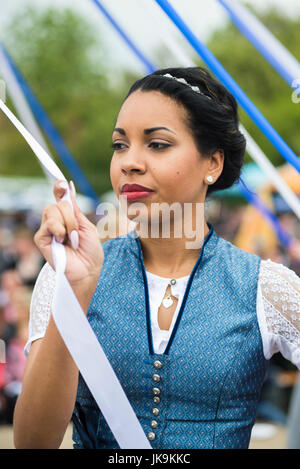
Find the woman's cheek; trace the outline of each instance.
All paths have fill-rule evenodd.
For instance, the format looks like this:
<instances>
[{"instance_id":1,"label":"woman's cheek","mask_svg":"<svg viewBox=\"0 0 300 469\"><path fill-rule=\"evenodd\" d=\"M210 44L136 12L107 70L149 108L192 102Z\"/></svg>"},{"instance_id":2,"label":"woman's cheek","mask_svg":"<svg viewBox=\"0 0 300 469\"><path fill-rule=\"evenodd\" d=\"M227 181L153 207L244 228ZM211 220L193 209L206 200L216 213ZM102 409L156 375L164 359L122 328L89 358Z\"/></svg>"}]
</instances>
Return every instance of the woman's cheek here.
<instances>
[{"instance_id":1,"label":"woman's cheek","mask_svg":"<svg viewBox=\"0 0 300 469\"><path fill-rule=\"evenodd\" d=\"M117 180L116 167L113 159L111 160L110 169L110 178L112 186L114 191L116 191L117 185Z\"/></svg>"}]
</instances>

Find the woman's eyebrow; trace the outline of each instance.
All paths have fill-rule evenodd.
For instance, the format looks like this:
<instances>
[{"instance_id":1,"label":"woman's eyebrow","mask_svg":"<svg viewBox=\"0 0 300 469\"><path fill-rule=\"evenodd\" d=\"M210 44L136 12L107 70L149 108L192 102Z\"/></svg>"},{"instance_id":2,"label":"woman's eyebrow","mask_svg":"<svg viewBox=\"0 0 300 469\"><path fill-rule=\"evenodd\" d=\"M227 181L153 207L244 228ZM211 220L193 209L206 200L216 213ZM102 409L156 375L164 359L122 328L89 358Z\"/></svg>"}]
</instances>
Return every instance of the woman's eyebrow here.
<instances>
[{"instance_id":1,"label":"woman's eyebrow","mask_svg":"<svg viewBox=\"0 0 300 469\"><path fill-rule=\"evenodd\" d=\"M148 135L149 134L156 131L161 130L165 130L170 132L174 134L175 134L175 132L165 127L161 127L163 126L159 127L155 127L147 129L144 130L144 134Z\"/></svg>"},{"instance_id":2,"label":"woman's eyebrow","mask_svg":"<svg viewBox=\"0 0 300 469\"><path fill-rule=\"evenodd\" d=\"M160 127L156 127L145 129L144 130L144 134L147 135L153 132L161 130L165 130L172 133L176 135L177 134L173 131L165 127L161 126ZM126 133L124 129L120 128L115 128L114 127L113 132L117 132L125 136L126 136Z\"/></svg>"},{"instance_id":3,"label":"woman's eyebrow","mask_svg":"<svg viewBox=\"0 0 300 469\"><path fill-rule=\"evenodd\" d=\"M126 136L126 133L124 129L120 128L115 128L114 127L113 132L117 132L125 136Z\"/></svg>"}]
</instances>

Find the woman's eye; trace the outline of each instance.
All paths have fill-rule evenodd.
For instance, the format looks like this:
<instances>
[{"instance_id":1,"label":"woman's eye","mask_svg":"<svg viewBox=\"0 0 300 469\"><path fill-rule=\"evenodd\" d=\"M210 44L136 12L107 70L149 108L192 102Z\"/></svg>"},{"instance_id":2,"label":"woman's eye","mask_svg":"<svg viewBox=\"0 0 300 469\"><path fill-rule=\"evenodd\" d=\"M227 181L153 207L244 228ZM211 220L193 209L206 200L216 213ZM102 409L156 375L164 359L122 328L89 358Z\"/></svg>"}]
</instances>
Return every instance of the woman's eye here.
<instances>
[{"instance_id":1,"label":"woman's eye","mask_svg":"<svg viewBox=\"0 0 300 469\"><path fill-rule=\"evenodd\" d=\"M113 150L115 151L120 150L126 147L125 144L116 142L113 142L112 145Z\"/></svg>"},{"instance_id":2,"label":"woman's eye","mask_svg":"<svg viewBox=\"0 0 300 469\"><path fill-rule=\"evenodd\" d=\"M151 142L149 146L155 149L156 150L162 150L167 148L170 147L170 144L159 142Z\"/></svg>"}]
</instances>

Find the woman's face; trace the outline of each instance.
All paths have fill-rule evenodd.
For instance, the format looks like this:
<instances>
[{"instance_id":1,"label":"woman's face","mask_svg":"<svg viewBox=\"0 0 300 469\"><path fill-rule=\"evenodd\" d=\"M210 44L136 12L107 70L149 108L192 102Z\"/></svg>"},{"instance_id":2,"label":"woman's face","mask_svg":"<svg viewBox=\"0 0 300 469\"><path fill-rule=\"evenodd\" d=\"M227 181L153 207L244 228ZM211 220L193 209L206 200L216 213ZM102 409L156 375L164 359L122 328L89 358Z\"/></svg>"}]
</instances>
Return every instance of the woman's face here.
<instances>
[{"instance_id":1,"label":"woman's face","mask_svg":"<svg viewBox=\"0 0 300 469\"><path fill-rule=\"evenodd\" d=\"M183 207L183 203L204 203L207 187L204 177L217 171L218 164L211 159L201 157L190 130L186 124L187 114L183 106L158 91L149 91L145 92L138 90L131 94L124 102L120 110L112 137L114 151L110 168L110 175L113 188L115 193L120 200L127 200L128 208L134 203L138 202L144 204L139 216L149 220L151 204L156 203L166 203L170 205L178 201ZM134 198L134 195L127 199L126 195L122 194L122 188L123 184L139 184L152 190L146 197ZM219 175L222 168L219 168Z\"/></svg>"}]
</instances>

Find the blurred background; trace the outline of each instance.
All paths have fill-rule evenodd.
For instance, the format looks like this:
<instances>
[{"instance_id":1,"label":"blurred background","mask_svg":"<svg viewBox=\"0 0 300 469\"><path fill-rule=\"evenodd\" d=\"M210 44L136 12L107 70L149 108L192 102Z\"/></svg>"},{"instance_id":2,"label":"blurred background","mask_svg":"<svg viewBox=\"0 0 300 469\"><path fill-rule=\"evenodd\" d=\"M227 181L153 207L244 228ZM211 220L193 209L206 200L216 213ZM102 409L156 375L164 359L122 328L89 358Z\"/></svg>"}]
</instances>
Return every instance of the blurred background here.
<instances>
[{"instance_id":1,"label":"blurred background","mask_svg":"<svg viewBox=\"0 0 300 469\"><path fill-rule=\"evenodd\" d=\"M111 132L120 106L131 83L146 73L138 60L91 1L87 0L9 0L0 0L0 40L37 100L52 123L89 184L91 191L82 191L69 165L61 157L53 142L44 132L44 138L48 149L68 180L73 179L78 192L80 207L96 224L95 199L116 203L110 182L109 171L111 155ZM12 447L11 428L14 405L20 392L25 360L23 349L27 339L30 302L35 281L44 262L33 241L33 237L39 226L41 214L45 205L53 201L51 187L30 148L2 113L0 119L0 337L5 343L5 362L0 364L0 448ZM296 154L300 155L300 105L291 100L292 90L229 20L228 16L217 1L177 0L172 3ZM300 222L258 165L246 154L242 175L242 180L249 189L256 192L270 210L275 214L285 231L299 244L293 249L286 249L272 227L256 208L245 200L238 186L212 195L206 202L207 217L218 234L244 250L286 265L300 276ZM106 3L113 15L148 58L159 67L181 65L162 41L159 31L165 31L176 45L176 42L190 59L200 65L204 65L154 3L152 13L138 0L116 0ZM291 397L298 378L298 370L278 353L271 360L256 421L266 426L257 428L251 443L254 447L284 447ZM300 4L298 0L269 0L264 2L249 0L246 4L267 27L299 61L300 55ZM240 109L241 122L264 152L296 195L300 196L300 174L286 162L242 109ZM6 104L18 115L14 102L7 93ZM43 113L39 124L43 126Z\"/></svg>"}]
</instances>

